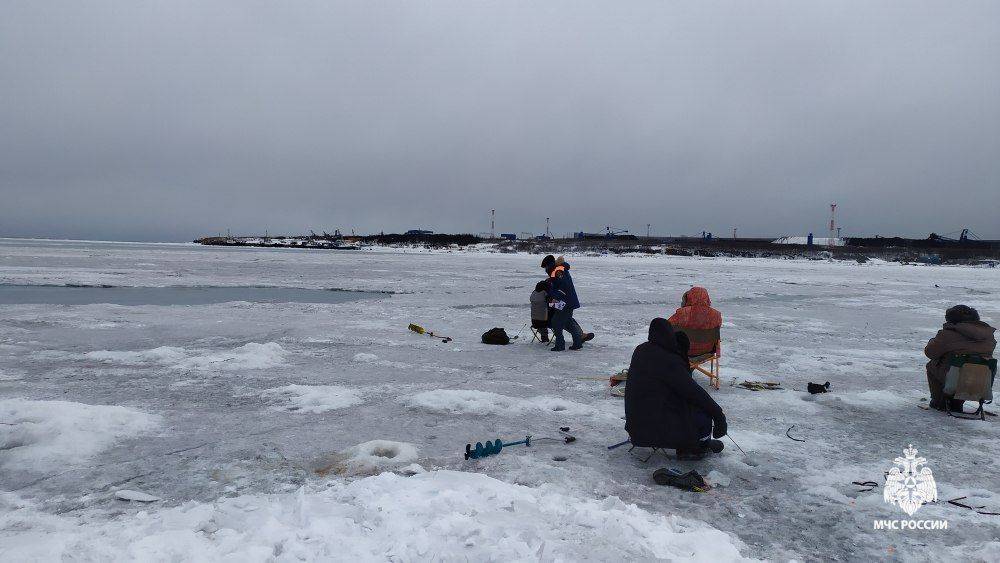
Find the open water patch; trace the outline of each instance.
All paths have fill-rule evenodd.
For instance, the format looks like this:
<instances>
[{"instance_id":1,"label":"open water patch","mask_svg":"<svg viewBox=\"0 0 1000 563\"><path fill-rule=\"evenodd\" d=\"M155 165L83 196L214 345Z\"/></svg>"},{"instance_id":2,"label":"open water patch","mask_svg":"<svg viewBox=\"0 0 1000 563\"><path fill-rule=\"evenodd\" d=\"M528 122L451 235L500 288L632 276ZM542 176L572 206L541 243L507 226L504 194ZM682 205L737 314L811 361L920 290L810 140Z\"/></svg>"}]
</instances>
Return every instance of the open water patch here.
<instances>
[{"instance_id":1,"label":"open water patch","mask_svg":"<svg viewBox=\"0 0 1000 563\"><path fill-rule=\"evenodd\" d=\"M163 306L182 305L205 305L232 302L277 303L319 303L334 304L385 296L385 293L335 289L317 289L274 287L171 286L163 287L143 287L56 285L0 285L0 305L49 304L68 305L112 304L130 306L153 305Z\"/></svg>"}]
</instances>

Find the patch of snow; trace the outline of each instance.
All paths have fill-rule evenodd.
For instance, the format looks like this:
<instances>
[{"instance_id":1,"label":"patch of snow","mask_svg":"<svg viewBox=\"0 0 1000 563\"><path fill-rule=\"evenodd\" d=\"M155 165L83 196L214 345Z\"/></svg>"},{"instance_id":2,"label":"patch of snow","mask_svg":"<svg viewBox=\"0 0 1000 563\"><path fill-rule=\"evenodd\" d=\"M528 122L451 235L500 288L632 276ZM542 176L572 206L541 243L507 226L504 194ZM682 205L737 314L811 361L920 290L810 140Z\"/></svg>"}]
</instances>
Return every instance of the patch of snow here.
<instances>
[{"instance_id":1,"label":"patch of snow","mask_svg":"<svg viewBox=\"0 0 1000 563\"><path fill-rule=\"evenodd\" d=\"M512 416L528 414L551 413L566 416L575 416L580 415L610 417L620 422L619 416L609 411L603 411L594 407L553 396L539 396L528 398L519 398L485 391L452 389L439 389L419 393L401 398L401 402L408 407L440 412L460 414L495 414Z\"/></svg>"},{"instance_id":2,"label":"patch of snow","mask_svg":"<svg viewBox=\"0 0 1000 563\"><path fill-rule=\"evenodd\" d=\"M125 490L120 490L115 493L115 498L120 500L129 501L133 501L145 503L153 502L161 500L161 498L139 491L124 489Z\"/></svg>"},{"instance_id":3,"label":"patch of snow","mask_svg":"<svg viewBox=\"0 0 1000 563\"><path fill-rule=\"evenodd\" d=\"M844 239L836 237L813 237L813 245L817 247L823 247L830 246L832 241L832 246L844 246L845 242ZM772 244L804 245L808 244L808 236L786 236L773 240Z\"/></svg>"},{"instance_id":4,"label":"patch of snow","mask_svg":"<svg viewBox=\"0 0 1000 563\"><path fill-rule=\"evenodd\" d=\"M217 352L192 350L175 347L161 347L148 350L134 351L110 351L106 350L90 352L83 355L88 359L107 363L127 365L159 365L179 370L236 370L265 369L282 365L288 352L279 344L274 342L260 343L252 342L228 351Z\"/></svg>"},{"instance_id":5,"label":"patch of snow","mask_svg":"<svg viewBox=\"0 0 1000 563\"><path fill-rule=\"evenodd\" d=\"M611 496L601 500L584 498L549 487L534 488L506 483L481 474L450 471L436 471L405 477L389 473L345 483L336 483L323 490L274 495L251 495L221 499L211 504L189 503L177 507L123 516L109 522L91 522L82 527L78 518L48 515L9 495L0 498L1 505L18 505L6 525L31 531L5 537L0 547L0 559L11 561L77 559L84 560L337 560L349 561L484 560L618 560L659 559L697 561L742 561L740 541L706 524L670 515L654 514Z\"/></svg>"},{"instance_id":6,"label":"patch of snow","mask_svg":"<svg viewBox=\"0 0 1000 563\"><path fill-rule=\"evenodd\" d=\"M128 365L159 364L172 364L181 362L187 359L189 355L184 348L164 346L152 349L136 351L113 351L105 350L89 352L84 355L87 359L101 362Z\"/></svg>"},{"instance_id":7,"label":"patch of snow","mask_svg":"<svg viewBox=\"0 0 1000 563\"><path fill-rule=\"evenodd\" d=\"M714 469L709 472L705 478L708 483L714 487L728 487L731 482L731 478L719 471Z\"/></svg>"},{"instance_id":8,"label":"patch of snow","mask_svg":"<svg viewBox=\"0 0 1000 563\"><path fill-rule=\"evenodd\" d=\"M32 470L41 467L56 465L64 467L68 464L81 462L113 445L117 440L133 437L153 429L159 424L160 417L121 406L86 404L62 401L38 401L15 398L0 400L0 439L0 467Z\"/></svg>"},{"instance_id":9,"label":"patch of snow","mask_svg":"<svg viewBox=\"0 0 1000 563\"><path fill-rule=\"evenodd\" d=\"M425 468L419 464L413 463L397 470L396 473L406 476L410 476L428 472Z\"/></svg>"},{"instance_id":10,"label":"patch of snow","mask_svg":"<svg viewBox=\"0 0 1000 563\"><path fill-rule=\"evenodd\" d=\"M316 386L292 384L282 387L265 390L261 395L262 397L276 402L280 410L303 413L320 413L352 406L362 403L363 400L357 391L349 388L334 385Z\"/></svg>"},{"instance_id":11,"label":"patch of snow","mask_svg":"<svg viewBox=\"0 0 1000 563\"><path fill-rule=\"evenodd\" d=\"M370 363L374 362L378 360L378 356L374 354L368 353L358 353L353 356L353 361L363 363Z\"/></svg>"},{"instance_id":12,"label":"patch of snow","mask_svg":"<svg viewBox=\"0 0 1000 563\"><path fill-rule=\"evenodd\" d=\"M887 408L896 408L918 404L919 398L919 394L911 396L906 393L900 393L895 391L881 390L869 390L860 392L837 393L836 395L824 394L824 400L828 397L837 398L853 406L868 408L875 410Z\"/></svg>"}]
</instances>

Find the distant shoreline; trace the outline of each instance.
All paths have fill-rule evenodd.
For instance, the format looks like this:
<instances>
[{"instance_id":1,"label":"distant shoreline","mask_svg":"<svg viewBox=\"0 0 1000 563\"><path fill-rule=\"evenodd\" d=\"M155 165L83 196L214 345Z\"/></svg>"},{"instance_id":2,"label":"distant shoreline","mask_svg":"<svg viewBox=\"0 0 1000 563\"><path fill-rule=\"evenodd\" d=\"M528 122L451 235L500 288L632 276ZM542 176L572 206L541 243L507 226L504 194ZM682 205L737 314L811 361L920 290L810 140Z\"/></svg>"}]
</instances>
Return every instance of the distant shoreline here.
<instances>
[{"instance_id":1,"label":"distant shoreline","mask_svg":"<svg viewBox=\"0 0 1000 563\"><path fill-rule=\"evenodd\" d=\"M622 254L725 257L866 261L872 259L903 263L1000 266L1000 241L973 241L969 244L936 243L922 239L883 238L861 239L846 238L843 245L830 248L822 245L780 244L771 239L704 239L696 237L651 237L567 239L491 239L468 235L426 234L416 235L384 235L333 237L208 237L189 242L120 241L23 237L0 237L0 243L79 243L109 245L152 245L182 247L213 246L221 247L314 250L397 250L418 249L445 251L501 253L614 255Z\"/></svg>"},{"instance_id":2,"label":"distant shoreline","mask_svg":"<svg viewBox=\"0 0 1000 563\"><path fill-rule=\"evenodd\" d=\"M428 249L509 253L558 254L582 253L591 254L633 254L718 257L768 257L794 259L826 259L864 261L875 259L905 263L948 264L983 264L994 267L1000 263L1000 241L955 241L928 239L878 238L846 238L838 240L836 246L797 244L789 244L776 239L758 238L642 237L628 236L557 239L541 237L526 239L484 238L467 234L447 234L415 233L360 236L342 236L211 237L199 239L194 243L212 246L282 248L320 250L355 250L369 248L423 248Z\"/></svg>"}]
</instances>

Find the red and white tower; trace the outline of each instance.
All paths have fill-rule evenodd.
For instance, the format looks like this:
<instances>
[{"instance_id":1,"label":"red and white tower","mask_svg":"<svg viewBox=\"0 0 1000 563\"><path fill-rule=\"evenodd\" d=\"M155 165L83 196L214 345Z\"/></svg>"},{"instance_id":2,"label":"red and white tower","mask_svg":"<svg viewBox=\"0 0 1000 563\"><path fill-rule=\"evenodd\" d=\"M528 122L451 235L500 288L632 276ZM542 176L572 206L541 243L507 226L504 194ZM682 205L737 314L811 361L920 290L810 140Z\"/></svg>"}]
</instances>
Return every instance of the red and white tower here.
<instances>
[{"instance_id":1,"label":"red and white tower","mask_svg":"<svg viewBox=\"0 0 1000 563\"><path fill-rule=\"evenodd\" d=\"M830 204L831 215L830 220L829 231L828 246L832 248L835 244L836 233L835 220L835 212L837 205L835 202Z\"/></svg>"}]
</instances>

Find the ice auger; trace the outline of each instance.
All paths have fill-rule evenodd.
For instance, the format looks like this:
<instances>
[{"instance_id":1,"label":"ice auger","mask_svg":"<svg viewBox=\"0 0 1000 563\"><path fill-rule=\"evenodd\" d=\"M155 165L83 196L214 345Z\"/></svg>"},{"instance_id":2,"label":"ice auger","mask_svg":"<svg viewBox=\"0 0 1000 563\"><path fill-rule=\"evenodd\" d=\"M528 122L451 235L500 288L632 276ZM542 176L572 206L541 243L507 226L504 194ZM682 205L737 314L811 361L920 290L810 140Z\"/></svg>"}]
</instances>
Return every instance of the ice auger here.
<instances>
[{"instance_id":1,"label":"ice auger","mask_svg":"<svg viewBox=\"0 0 1000 563\"><path fill-rule=\"evenodd\" d=\"M431 337L441 339L443 343L447 343L452 341L451 337L440 336L431 331L427 331L424 327L413 323L409 323L408 329L418 334L425 334Z\"/></svg>"}]
</instances>

